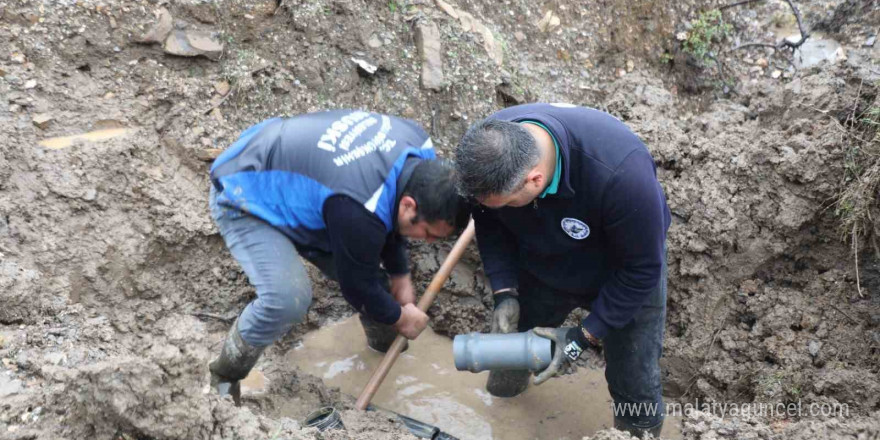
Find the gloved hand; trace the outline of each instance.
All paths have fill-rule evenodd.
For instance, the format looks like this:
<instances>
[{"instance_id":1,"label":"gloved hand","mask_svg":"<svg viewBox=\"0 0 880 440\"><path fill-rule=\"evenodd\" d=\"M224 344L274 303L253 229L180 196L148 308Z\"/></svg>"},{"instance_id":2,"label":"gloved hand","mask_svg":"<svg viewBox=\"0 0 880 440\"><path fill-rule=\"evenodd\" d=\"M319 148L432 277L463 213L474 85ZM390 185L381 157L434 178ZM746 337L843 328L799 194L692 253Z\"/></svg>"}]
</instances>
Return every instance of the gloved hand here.
<instances>
[{"instance_id":1,"label":"gloved hand","mask_svg":"<svg viewBox=\"0 0 880 440\"><path fill-rule=\"evenodd\" d=\"M590 348L594 349L598 348L598 341L581 326L576 327L542 328L536 328L533 330L536 335L550 339L554 342L554 352L552 360L548 367L535 377L533 384L539 385L558 374L560 369L565 362L573 362L580 356L582 352Z\"/></svg>"},{"instance_id":2,"label":"gloved hand","mask_svg":"<svg viewBox=\"0 0 880 440\"><path fill-rule=\"evenodd\" d=\"M509 333L516 332L518 328L520 313L520 307L518 299L518 293L516 289L511 289L493 295L495 305L494 306L491 329L491 333Z\"/></svg>"}]
</instances>

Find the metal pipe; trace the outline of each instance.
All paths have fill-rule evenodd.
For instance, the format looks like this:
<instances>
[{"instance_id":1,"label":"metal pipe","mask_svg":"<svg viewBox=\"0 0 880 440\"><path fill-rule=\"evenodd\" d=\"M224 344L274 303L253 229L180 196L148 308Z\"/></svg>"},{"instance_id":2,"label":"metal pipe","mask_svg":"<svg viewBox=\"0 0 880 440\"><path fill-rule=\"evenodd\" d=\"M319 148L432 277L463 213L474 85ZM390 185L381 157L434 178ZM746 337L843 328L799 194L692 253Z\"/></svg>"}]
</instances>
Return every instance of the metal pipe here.
<instances>
[{"instance_id":1,"label":"metal pipe","mask_svg":"<svg viewBox=\"0 0 880 440\"><path fill-rule=\"evenodd\" d=\"M474 372L489 370L520 370L539 371L545 369L550 363L552 359L552 342L548 339L538 336L531 331L521 333L499 334L489 334L473 333L455 336L453 344L454 361L456 369L460 371L467 370Z\"/></svg>"}]
</instances>

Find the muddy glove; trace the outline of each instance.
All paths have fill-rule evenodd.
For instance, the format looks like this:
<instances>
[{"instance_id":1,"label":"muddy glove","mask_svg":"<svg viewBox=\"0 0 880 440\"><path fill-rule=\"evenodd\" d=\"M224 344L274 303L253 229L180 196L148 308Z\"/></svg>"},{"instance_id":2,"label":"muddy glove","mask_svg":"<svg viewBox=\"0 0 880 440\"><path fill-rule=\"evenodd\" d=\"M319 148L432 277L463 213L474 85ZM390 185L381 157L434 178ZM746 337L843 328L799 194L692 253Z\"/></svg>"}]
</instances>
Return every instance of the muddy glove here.
<instances>
[{"instance_id":1,"label":"muddy glove","mask_svg":"<svg viewBox=\"0 0 880 440\"><path fill-rule=\"evenodd\" d=\"M554 351L552 360L549 366L535 377L533 384L539 385L552 377L556 376L565 362L573 362L580 356L583 351L591 348L596 349L598 346L598 340L587 332L581 325L577 327L541 328L536 328L533 330L536 335L547 338L554 342Z\"/></svg>"},{"instance_id":2,"label":"muddy glove","mask_svg":"<svg viewBox=\"0 0 880 440\"><path fill-rule=\"evenodd\" d=\"M518 293L516 289L511 289L493 295L494 303L494 308L491 329L491 333L509 333L516 332L518 328L520 313L520 307L518 299Z\"/></svg>"}]
</instances>

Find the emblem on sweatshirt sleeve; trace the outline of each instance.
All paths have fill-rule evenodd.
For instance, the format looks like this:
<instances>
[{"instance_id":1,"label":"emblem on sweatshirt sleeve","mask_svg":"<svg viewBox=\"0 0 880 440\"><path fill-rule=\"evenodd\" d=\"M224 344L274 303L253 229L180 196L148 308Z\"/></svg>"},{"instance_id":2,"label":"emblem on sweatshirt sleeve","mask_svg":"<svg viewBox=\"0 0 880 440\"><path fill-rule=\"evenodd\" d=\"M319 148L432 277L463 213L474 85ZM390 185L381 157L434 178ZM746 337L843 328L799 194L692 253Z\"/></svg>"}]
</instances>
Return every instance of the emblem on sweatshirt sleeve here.
<instances>
[{"instance_id":1,"label":"emblem on sweatshirt sleeve","mask_svg":"<svg viewBox=\"0 0 880 440\"><path fill-rule=\"evenodd\" d=\"M567 218L562 218L561 226L564 232L571 237L577 240L581 240L587 238L590 233L590 229L588 225L582 221L574 218Z\"/></svg>"}]
</instances>

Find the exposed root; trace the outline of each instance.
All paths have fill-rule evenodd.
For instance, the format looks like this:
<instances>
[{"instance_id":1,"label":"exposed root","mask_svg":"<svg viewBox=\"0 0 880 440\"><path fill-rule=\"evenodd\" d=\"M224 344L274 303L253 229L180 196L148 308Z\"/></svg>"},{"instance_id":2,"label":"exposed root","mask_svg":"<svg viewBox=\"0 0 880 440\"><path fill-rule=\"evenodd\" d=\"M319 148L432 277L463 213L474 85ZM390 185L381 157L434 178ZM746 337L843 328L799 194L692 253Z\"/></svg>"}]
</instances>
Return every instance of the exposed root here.
<instances>
[{"instance_id":1,"label":"exposed root","mask_svg":"<svg viewBox=\"0 0 880 440\"><path fill-rule=\"evenodd\" d=\"M800 34L801 38L796 42L792 42L784 38L779 44L764 43L756 42L741 44L725 52L729 53L741 49L753 47L761 47L772 48L775 52L780 53L782 49L786 48L791 49L792 53L806 42L810 35L808 30L805 29L800 12L791 0L785 0L792 10L795 16ZM751 3L750 1L744 1L724 6L722 8L737 6L742 4ZM790 65L794 66L794 61L785 55L786 60Z\"/></svg>"}]
</instances>

